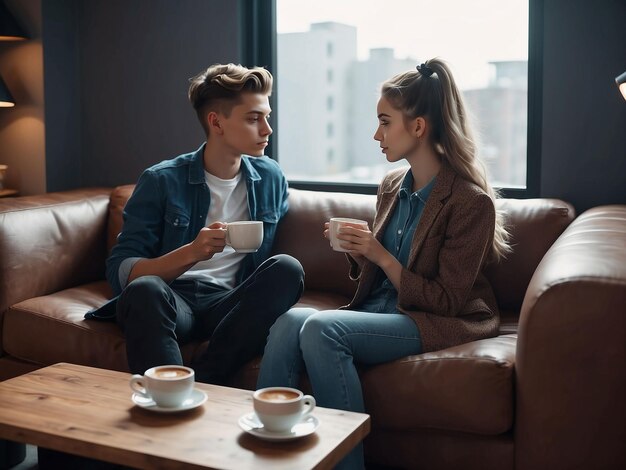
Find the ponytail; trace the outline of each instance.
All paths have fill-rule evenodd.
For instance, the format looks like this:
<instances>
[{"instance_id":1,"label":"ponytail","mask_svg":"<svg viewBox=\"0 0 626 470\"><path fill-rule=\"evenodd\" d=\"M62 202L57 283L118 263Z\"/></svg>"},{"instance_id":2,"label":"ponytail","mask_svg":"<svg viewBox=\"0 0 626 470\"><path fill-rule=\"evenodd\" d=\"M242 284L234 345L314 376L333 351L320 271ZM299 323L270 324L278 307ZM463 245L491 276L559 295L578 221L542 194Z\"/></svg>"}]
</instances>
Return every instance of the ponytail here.
<instances>
[{"instance_id":1,"label":"ponytail","mask_svg":"<svg viewBox=\"0 0 626 470\"><path fill-rule=\"evenodd\" d=\"M499 195L488 182L486 168L476 154L476 144L462 95L457 86L447 64L440 59L436 58L417 66L417 70L402 73L385 82L382 87L382 95L395 107L401 110L410 120L422 115L428 119L432 129L431 136L436 152L449 163L452 168L464 179L477 185L495 201ZM492 251L493 258L498 260L506 256L511 250L508 240L509 236L504 224L504 218L502 212L497 210Z\"/></svg>"}]
</instances>

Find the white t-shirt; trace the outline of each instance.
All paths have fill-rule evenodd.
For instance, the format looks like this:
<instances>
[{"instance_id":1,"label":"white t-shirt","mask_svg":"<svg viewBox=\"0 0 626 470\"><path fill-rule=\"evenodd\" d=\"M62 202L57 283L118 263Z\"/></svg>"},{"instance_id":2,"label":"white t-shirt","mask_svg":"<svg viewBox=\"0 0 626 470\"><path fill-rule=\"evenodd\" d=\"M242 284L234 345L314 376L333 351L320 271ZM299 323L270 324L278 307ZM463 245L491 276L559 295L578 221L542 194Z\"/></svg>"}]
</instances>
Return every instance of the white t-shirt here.
<instances>
[{"instance_id":1,"label":"white t-shirt","mask_svg":"<svg viewBox=\"0 0 626 470\"><path fill-rule=\"evenodd\" d=\"M221 179L205 171L205 179L210 192L210 204L205 226L208 226L214 222L232 222L249 220L249 213L247 199L247 187L241 171L232 179L228 180ZM232 247L225 245L223 252L214 254L211 259L197 263L179 277L179 279L200 278L228 288L235 288L235 276L246 253L236 253Z\"/></svg>"}]
</instances>

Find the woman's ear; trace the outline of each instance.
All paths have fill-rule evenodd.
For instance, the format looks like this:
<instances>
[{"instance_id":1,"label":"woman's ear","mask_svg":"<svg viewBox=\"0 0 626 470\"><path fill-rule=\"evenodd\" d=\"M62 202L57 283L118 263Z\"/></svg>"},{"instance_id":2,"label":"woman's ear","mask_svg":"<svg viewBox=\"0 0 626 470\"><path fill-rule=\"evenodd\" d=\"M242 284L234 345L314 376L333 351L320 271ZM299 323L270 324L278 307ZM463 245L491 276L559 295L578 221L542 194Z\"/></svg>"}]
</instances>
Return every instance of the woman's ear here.
<instances>
[{"instance_id":1,"label":"woman's ear","mask_svg":"<svg viewBox=\"0 0 626 470\"><path fill-rule=\"evenodd\" d=\"M413 128L412 130L414 135L418 138L420 138L424 136L426 131L426 122L424 118L422 117L418 117L413 120Z\"/></svg>"}]
</instances>

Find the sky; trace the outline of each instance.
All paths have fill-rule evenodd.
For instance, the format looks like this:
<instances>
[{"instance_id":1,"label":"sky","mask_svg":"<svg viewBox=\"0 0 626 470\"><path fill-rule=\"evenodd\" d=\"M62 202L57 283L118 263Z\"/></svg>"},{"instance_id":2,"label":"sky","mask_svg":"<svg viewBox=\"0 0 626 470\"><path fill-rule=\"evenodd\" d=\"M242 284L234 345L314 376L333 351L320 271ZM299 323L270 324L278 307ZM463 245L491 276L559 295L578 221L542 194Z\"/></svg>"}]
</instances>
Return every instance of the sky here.
<instances>
[{"instance_id":1,"label":"sky","mask_svg":"<svg viewBox=\"0 0 626 470\"><path fill-rule=\"evenodd\" d=\"M421 61L438 56L449 62L460 88L464 89L485 86L489 77L490 69L486 62L497 60L527 60L528 28L528 0L277 0L277 33L307 31L311 23L329 21L335 21L357 27L358 60L367 60L370 48L393 47L397 58L409 57Z\"/></svg>"}]
</instances>

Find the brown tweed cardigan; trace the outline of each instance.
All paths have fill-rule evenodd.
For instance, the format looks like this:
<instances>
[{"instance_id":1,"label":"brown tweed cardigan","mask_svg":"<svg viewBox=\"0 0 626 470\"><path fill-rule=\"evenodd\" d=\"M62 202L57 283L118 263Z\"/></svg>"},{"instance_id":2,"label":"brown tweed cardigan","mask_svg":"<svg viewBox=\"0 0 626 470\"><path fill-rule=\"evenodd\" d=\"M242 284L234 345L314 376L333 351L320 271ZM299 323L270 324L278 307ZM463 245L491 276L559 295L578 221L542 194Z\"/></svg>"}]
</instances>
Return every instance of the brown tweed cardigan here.
<instances>
[{"instance_id":1,"label":"brown tweed cardigan","mask_svg":"<svg viewBox=\"0 0 626 470\"><path fill-rule=\"evenodd\" d=\"M422 339L423 352L437 350L483 338L496 336L499 326L499 314L494 294L490 285L483 273L483 269L490 254L494 235L495 209L491 198L477 186L462 178L445 162L441 168L414 235L407 266L402 270L400 288L398 294L398 310L407 314L417 323ZM384 232L398 201L397 195L407 170L399 169L391 172L381 182L378 192L376 214L372 230L375 237L382 242ZM350 304L342 308L357 310L369 293L379 267L366 259L360 267L350 256L351 264L350 277L359 281L356 293Z\"/></svg>"}]
</instances>

